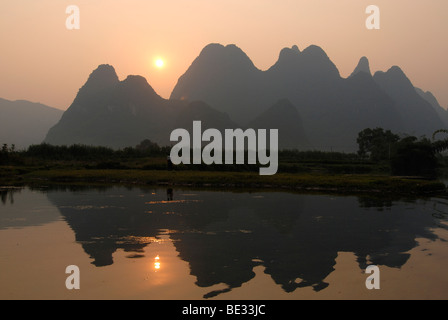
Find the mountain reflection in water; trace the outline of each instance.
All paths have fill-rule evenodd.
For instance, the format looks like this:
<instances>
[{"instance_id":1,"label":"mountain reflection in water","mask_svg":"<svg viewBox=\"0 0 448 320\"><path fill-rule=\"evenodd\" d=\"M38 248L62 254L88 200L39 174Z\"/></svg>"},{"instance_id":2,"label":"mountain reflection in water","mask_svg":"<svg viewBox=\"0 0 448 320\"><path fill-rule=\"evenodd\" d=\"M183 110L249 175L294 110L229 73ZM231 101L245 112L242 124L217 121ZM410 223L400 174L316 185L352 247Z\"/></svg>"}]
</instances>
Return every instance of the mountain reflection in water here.
<instances>
[{"instance_id":1,"label":"mountain reflection in water","mask_svg":"<svg viewBox=\"0 0 448 320\"><path fill-rule=\"evenodd\" d=\"M114 264L113 255L119 248L130 253L129 258L141 257L146 247L167 233L182 260L188 262L191 275L196 276L196 285L200 287L211 287L218 284L225 284L227 288L210 292L203 297L209 298L241 286L255 277L254 267L261 265L265 267L265 272L286 292L292 292L298 288L311 286L317 292L329 286L324 281L333 271L339 251L355 253L360 270L364 270L370 264L400 269L411 256L407 253L417 245L416 238L439 239L431 230L436 227L448 228L440 220L447 221L447 204L444 199L415 200L377 199L369 197L310 195L276 192L246 193L115 187L101 190L81 188L46 191L48 198L59 210L63 217L75 234L76 240L91 258L93 266L102 267Z\"/></svg>"}]
</instances>

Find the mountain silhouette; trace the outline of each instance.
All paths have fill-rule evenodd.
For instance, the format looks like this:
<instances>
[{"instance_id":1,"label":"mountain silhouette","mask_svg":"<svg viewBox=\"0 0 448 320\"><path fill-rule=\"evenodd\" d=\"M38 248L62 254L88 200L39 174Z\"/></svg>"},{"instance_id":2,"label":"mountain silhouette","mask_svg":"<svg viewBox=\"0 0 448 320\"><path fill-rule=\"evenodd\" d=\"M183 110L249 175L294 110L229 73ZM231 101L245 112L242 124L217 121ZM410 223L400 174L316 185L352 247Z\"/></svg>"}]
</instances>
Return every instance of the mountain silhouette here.
<instances>
[{"instance_id":1,"label":"mountain silhouette","mask_svg":"<svg viewBox=\"0 0 448 320\"><path fill-rule=\"evenodd\" d=\"M403 132L417 136L424 135L431 136L434 131L445 126L430 103L420 96L411 82L400 67L394 66L386 72L376 72L374 76L375 81L395 102L395 108L399 113L403 121Z\"/></svg>"},{"instance_id":2,"label":"mountain silhouette","mask_svg":"<svg viewBox=\"0 0 448 320\"><path fill-rule=\"evenodd\" d=\"M400 133L406 133L418 135L429 135L443 124L440 118L414 90L410 81L400 69L395 67L384 73L378 72L372 78L368 58L362 57L351 75L346 79L341 77L337 68L322 48L312 45L302 51L296 46L282 49L277 62L272 67L265 71L258 70L242 51L233 45L225 46L214 44L206 47L179 80L171 95L173 99L189 99L202 100L222 112L228 113L231 119L241 125L246 125L269 108L280 99L287 98L297 109L302 119L305 131L314 149L337 149L341 151L356 151L356 137L358 132L367 127L381 127Z\"/></svg>"},{"instance_id":3,"label":"mountain silhouette","mask_svg":"<svg viewBox=\"0 0 448 320\"><path fill-rule=\"evenodd\" d=\"M163 123L172 104L160 97L147 82L144 78L137 76L129 76L124 80L120 82L113 67L109 65L100 65L89 77L85 85L81 88L72 104L64 114L59 123L48 132L45 142L56 145L67 144L65 145L76 144L99 145L118 148L135 145L146 138L157 140L164 136L165 129Z\"/></svg>"},{"instance_id":4,"label":"mountain silhouette","mask_svg":"<svg viewBox=\"0 0 448 320\"><path fill-rule=\"evenodd\" d=\"M309 145L309 142L303 127L302 120L295 106L287 99L280 100L274 105L251 122L248 126L249 128L258 129L268 129L279 129L279 149L308 149Z\"/></svg>"},{"instance_id":5,"label":"mountain silhouette","mask_svg":"<svg viewBox=\"0 0 448 320\"><path fill-rule=\"evenodd\" d=\"M354 152L357 148L356 138L359 132L366 128L380 127L401 134L423 135L430 136L433 132L446 126L446 113L421 96L401 69L395 66L384 72L378 71L372 76L369 60L363 56L350 76L343 79L335 65L322 48L312 45L302 51L296 46L282 49L276 63L266 71L259 70L246 54L235 45L210 44L205 47L178 81L168 101L159 96L142 76L129 76L121 82L111 65L101 65L92 73L59 123L49 130L45 142L53 144L75 144L102 145L117 148L134 146L146 138L163 145L170 144L169 137L172 130L179 127L190 128L193 120L204 121L204 127L231 128L263 127L280 129L284 132L280 147L289 148L304 148L327 151ZM288 100L288 107L279 107L277 102ZM292 112L291 105L295 108L297 112Z\"/></svg>"},{"instance_id":6,"label":"mountain silhouette","mask_svg":"<svg viewBox=\"0 0 448 320\"><path fill-rule=\"evenodd\" d=\"M237 127L226 114L215 110L203 102L197 101L190 102L185 100L167 100L159 96L142 76L130 75L125 80L120 81L113 67L109 65L101 65L92 72L84 86L80 89L74 101L58 123L48 132L45 142L57 145L84 144L91 145L101 145L116 148L134 146L146 139L164 145L170 145L170 132L176 128L184 128L190 131L194 120L203 120L203 128L214 128L221 129Z\"/></svg>"},{"instance_id":7,"label":"mountain silhouette","mask_svg":"<svg viewBox=\"0 0 448 320\"><path fill-rule=\"evenodd\" d=\"M22 100L12 101L0 98L0 143L6 143L10 145L15 144L16 148L27 148L29 145L41 143L50 128L58 122L64 111L41 104Z\"/></svg>"},{"instance_id":8,"label":"mountain silhouette","mask_svg":"<svg viewBox=\"0 0 448 320\"><path fill-rule=\"evenodd\" d=\"M448 128L448 111L440 105L438 101L434 95L431 92L427 91L426 92L419 88L415 88L416 92L433 107L444 124L444 128Z\"/></svg>"},{"instance_id":9,"label":"mountain silhouette","mask_svg":"<svg viewBox=\"0 0 448 320\"><path fill-rule=\"evenodd\" d=\"M351 77L359 73L360 72L364 72L370 75L371 75L370 65L369 61L366 57L362 57L359 62L357 66L351 75Z\"/></svg>"},{"instance_id":10,"label":"mountain silhouette","mask_svg":"<svg viewBox=\"0 0 448 320\"><path fill-rule=\"evenodd\" d=\"M202 120L202 129L203 131L210 128L218 129L223 135L225 129L233 129L238 127L237 124L232 121L227 114L217 111L205 103L201 101L194 101L190 103L180 111L176 118L175 127L178 128L184 128L188 130L192 128L193 121Z\"/></svg>"},{"instance_id":11,"label":"mountain silhouette","mask_svg":"<svg viewBox=\"0 0 448 320\"><path fill-rule=\"evenodd\" d=\"M253 107L254 102L263 102L257 91L262 86L261 77L262 72L255 67L253 63L243 51L234 45L223 46L219 44L210 44L203 49L198 58L195 59L184 75L180 77L171 95L170 99L178 99L194 101L199 100L203 101L219 111L228 113L232 120L236 122L240 125L245 125L258 114L257 109Z\"/></svg>"}]
</instances>

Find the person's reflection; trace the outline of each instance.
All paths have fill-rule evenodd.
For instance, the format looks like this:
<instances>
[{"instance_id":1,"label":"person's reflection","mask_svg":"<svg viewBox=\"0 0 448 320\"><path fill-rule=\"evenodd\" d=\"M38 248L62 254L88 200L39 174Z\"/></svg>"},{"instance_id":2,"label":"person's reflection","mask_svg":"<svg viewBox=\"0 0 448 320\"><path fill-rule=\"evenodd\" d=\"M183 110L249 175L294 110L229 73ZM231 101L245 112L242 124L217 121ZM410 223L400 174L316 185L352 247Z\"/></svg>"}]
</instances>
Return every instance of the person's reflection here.
<instances>
[{"instance_id":1,"label":"person's reflection","mask_svg":"<svg viewBox=\"0 0 448 320\"><path fill-rule=\"evenodd\" d=\"M3 189L1 190L0 191L1 200L4 206L5 205L6 205L8 199L8 197L11 204L14 204L14 199L13 195L14 191L15 190Z\"/></svg>"},{"instance_id":2,"label":"person's reflection","mask_svg":"<svg viewBox=\"0 0 448 320\"><path fill-rule=\"evenodd\" d=\"M4 206L6 204L8 192L7 190L0 190L1 200Z\"/></svg>"},{"instance_id":3,"label":"person's reflection","mask_svg":"<svg viewBox=\"0 0 448 320\"><path fill-rule=\"evenodd\" d=\"M167 191L167 201L173 201L173 190L172 188L168 188Z\"/></svg>"}]
</instances>

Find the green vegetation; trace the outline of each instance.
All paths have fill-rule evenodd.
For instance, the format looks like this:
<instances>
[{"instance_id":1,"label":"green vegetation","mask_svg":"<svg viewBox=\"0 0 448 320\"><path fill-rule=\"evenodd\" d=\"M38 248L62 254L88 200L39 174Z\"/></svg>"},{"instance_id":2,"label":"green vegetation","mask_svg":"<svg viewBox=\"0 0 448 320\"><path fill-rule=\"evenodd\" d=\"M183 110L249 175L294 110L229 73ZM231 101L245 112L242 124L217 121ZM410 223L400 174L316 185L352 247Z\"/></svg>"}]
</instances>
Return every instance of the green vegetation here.
<instances>
[{"instance_id":1,"label":"green vegetation","mask_svg":"<svg viewBox=\"0 0 448 320\"><path fill-rule=\"evenodd\" d=\"M373 161L382 161L389 160L391 157L392 150L394 146L400 139L399 135L394 134L389 130L385 131L381 128L377 128L373 129L367 128L358 134L357 142L359 147L358 155L363 158L369 158Z\"/></svg>"},{"instance_id":2,"label":"green vegetation","mask_svg":"<svg viewBox=\"0 0 448 320\"><path fill-rule=\"evenodd\" d=\"M447 133L448 131L444 130L439 130L434 133L432 142L428 139L424 137L419 139L412 136L406 136L402 138L390 131L386 131L381 128L372 129L368 128L360 132L357 140L359 147L358 155L363 158L367 158L377 163L387 163L390 167L390 173L395 176L418 176L433 179L437 177L444 169L445 159L440 153L448 149L448 140L435 141L436 134L443 132Z\"/></svg>"},{"instance_id":3,"label":"green vegetation","mask_svg":"<svg viewBox=\"0 0 448 320\"><path fill-rule=\"evenodd\" d=\"M407 137L400 140L395 146L394 154L391 160L391 172L395 175L410 175L430 177L436 177L437 173L438 162L436 155L433 151L433 147L431 143L428 139L424 139L418 140L414 137Z\"/></svg>"},{"instance_id":4,"label":"green vegetation","mask_svg":"<svg viewBox=\"0 0 448 320\"><path fill-rule=\"evenodd\" d=\"M291 189L307 191L320 191L340 193L385 193L418 194L437 193L445 190L444 184L434 180L427 180L374 175L318 174L292 174L280 173L273 176L261 176L254 172L208 172L188 170L182 171L154 170L116 170L112 169L100 170L74 170L50 169L46 170L31 171L22 176L25 182L37 181L64 182L84 182L93 183L97 182L108 183L135 184L185 186L201 187L246 188L268 188Z\"/></svg>"},{"instance_id":5,"label":"green vegetation","mask_svg":"<svg viewBox=\"0 0 448 320\"><path fill-rule=\"evenodd\" d=\"M312 151L303 152L291 150L279 152L279 170L275 176L259 176L259 165L178 165L169 170L167 159L170 147L160 147L147 139L136 147L117 150L104 147L95 147L82 145L64 146L55 146L44 144L31 146L26 150L19 151L5 144L0 153L0 185L11 185L39 183L111 183L235 188L273 188L344 193L373 193L428 194L445 192L445 185L434 178L445 166L445 158L435 153L433 143L426 139L417 140L413 137L400 138L381 129L370 130L361 132L358 138L361 150L357 153L343 153Z\"/></svg>"}]
</instances>

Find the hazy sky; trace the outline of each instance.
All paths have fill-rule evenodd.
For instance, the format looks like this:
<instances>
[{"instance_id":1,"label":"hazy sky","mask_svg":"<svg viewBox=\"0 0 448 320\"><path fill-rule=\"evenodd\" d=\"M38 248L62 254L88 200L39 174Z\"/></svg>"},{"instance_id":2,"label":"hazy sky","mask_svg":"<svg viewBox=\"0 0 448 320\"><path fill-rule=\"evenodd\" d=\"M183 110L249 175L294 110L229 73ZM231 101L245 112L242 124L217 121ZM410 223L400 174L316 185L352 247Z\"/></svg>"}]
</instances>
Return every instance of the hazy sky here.
<instances>
[{"instance_id":1,"label":"hazy sky","mask_svg":"<svg viewBox=\"0 0 448 320\"><path fill-rule=\"evenodd\" d=\"M204 47L209 43L236 44L249 56L258 68L265 70L275 63L281 49L296 44L302 50L312 44L322 47L338 68L343 77L350 75L362 55L370 59L372 72L385 71L394 65L399 65L415 85L426 91L432 91L444 107L448 107L448 40L448 0L442 0L216 0L37 0L0 0L0 97L12 100L23 99L46 104L66 110L91 72L101 63L113 64L121 80L130 74L143 75L161 96L168 98L177 81ZM365 27L366 7L373 4L381 9L381 30L369 30ZM77 5L80 10L80 30L68 30L65 25L68 15L65 8L70 5ZM154 61L159 57L165 61L165 68L156 68Z\"/></svg>"}]
</instances>

